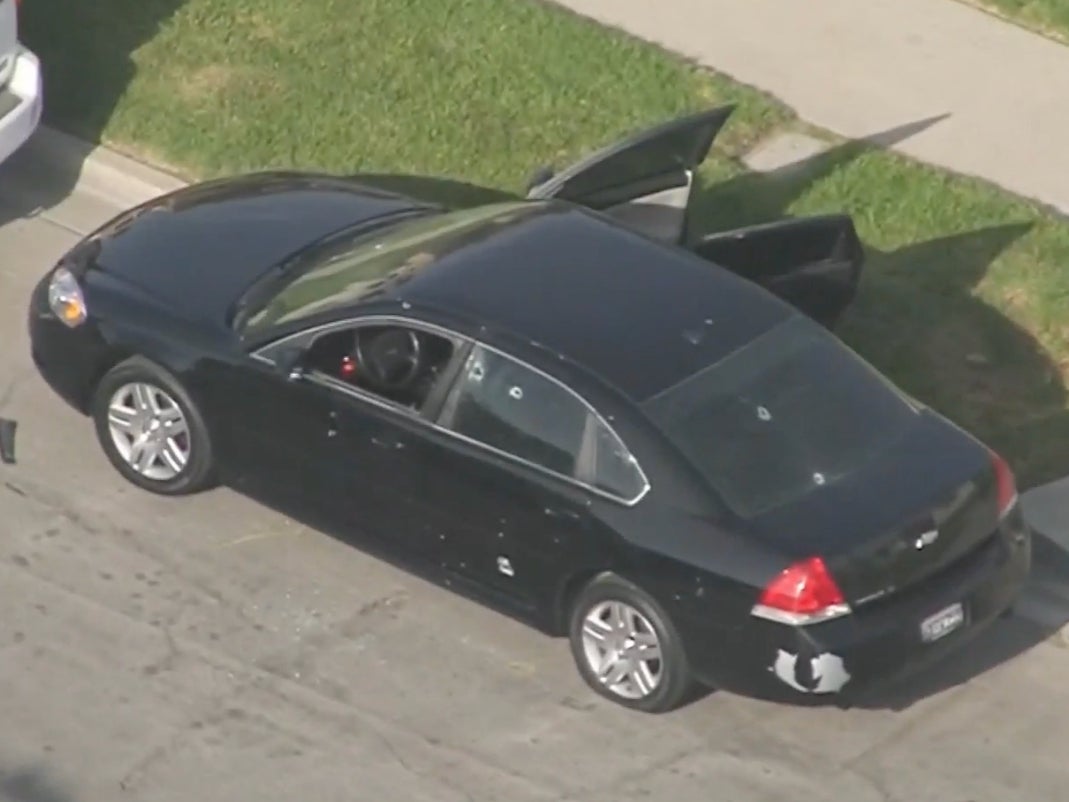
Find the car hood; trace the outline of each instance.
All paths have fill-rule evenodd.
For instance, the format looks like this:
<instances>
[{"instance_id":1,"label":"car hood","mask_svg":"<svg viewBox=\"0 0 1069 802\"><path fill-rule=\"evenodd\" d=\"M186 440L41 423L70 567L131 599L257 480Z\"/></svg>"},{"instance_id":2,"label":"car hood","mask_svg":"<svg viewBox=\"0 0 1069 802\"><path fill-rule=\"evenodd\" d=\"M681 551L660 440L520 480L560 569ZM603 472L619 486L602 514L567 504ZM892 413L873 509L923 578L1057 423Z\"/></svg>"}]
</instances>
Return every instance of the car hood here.
<instances>
[{"instance_id":1,"label":"car hood","mask_svg":"<svg viewBox=\"0 0 1069 802\"><path fill-rule=\"evenodd\" d=\"M376 190L351 181L316 174L275 172L254 174L202 183L158 197L117 217L98 230L80 248L89 257L87 267L105 272L132 284L184 318L222 322L230 306L251 283L288 256L332 232L422 206L406 196Z\"/></svg>"}]
</instances>

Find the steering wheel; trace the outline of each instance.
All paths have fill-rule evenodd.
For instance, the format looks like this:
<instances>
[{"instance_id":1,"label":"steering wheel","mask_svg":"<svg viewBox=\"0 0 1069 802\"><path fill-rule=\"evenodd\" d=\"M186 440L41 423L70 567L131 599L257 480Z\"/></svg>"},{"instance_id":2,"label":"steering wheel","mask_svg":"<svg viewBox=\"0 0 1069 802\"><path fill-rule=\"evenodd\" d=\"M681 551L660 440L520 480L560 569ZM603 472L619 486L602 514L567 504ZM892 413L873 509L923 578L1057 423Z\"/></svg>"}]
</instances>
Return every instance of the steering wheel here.
<instances>
[{"instance_id":1,"label":"steering wheel","mask_svg":"<svg viewBox=\"0 0 1069 802\"><path fill-rule=\"evenodd\" d=\"M394 390L403 389L413 381L419 373L421 365L421 343L418 335L414 330L399 328L393 328L370 335L363 331L356 338L356 358L365 377L382 389Z\"/></svg>"}]
</instances>

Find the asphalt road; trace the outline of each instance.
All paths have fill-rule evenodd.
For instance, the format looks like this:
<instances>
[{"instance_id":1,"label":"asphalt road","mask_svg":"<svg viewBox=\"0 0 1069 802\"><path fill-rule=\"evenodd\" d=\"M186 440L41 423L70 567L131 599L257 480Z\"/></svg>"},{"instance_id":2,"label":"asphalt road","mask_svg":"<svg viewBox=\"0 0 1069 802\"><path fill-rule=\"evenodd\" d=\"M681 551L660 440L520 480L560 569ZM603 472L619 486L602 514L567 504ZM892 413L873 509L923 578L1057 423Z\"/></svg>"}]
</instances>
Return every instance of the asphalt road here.
<instances>
[{"instance_id":1,"label":"asphalt road","mask_svg":"<svg viewBox=\"0 0 1069 802\"><path fill-rule=\"evenodd\" d=\"M18 463L0 468L0 799L36 802L190 801L397 800L578 800L681 799L889 802L1048 802L1065 797L1065 749L1069 739L1069 643L1059 630L1069 618L1069 556L1046 545L1021 611L941 667L867 707L848 710L788 707L714 693L671 715L647 718L601 702L582 686L562 641L556 641L223 489L184 501L155 498L124 483L98 450L89 423L55 399L30 367L24 309L32 283L77 236L119 209L106 187L71 187L74 177L24 157L0 174L0 415L18 420Z\"/></svg>"}]
</instances>

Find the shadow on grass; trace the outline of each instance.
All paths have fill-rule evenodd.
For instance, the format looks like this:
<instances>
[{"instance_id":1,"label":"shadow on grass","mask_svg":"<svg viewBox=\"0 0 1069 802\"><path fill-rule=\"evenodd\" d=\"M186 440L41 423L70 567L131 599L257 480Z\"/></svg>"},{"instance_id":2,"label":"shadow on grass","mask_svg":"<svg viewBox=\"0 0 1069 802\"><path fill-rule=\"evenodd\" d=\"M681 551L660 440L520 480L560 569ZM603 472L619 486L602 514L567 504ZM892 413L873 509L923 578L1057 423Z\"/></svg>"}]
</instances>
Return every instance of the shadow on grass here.
<instances>
[{"instance_id":1,"label":"shadow on grass","mask_svg":"<svg viewBox=\"0 0 1069 802\"><path fill-rule=\"evenodd\" d=\"M1069 473L1069 451L1053 448L1046 434L1069 436L1069 418L1064 413L1066 393L1056 364L1031 334L974 294L993 261L1031 231L1034 222L1026 221L958 231L884 251L866 242L866 260L858 296L844 317L838 334L903 388L1006 454L1025 488ZM691 225L694 236L787 218L791 207L814 187L879 147L891 146L937 123L943 117L933 117L839 145L815 156L766 173L751 172L696 190ZM855 212L849 208L823 210Z\"/></svg>"},{"instance_id":2,"label":"shadow on grass","mask_svg":"<svg viewBox=\"0 0 1069 802\"><path fill-rule=\"evenodd\" d=\"M99 142L115 110L137 70L132 54L151 40L185 0L94 0L35 0L19 7L20 39L40 57L44 78L44 122L92 143ZM71 193L81 173L81 163L38 165L32 159L28 148L18 153L5 168L5 174L21 173L16 197L5 196L0 211L0 223L54 207Z\"/></svg>"},{"instance_id":3,"label":"shadow on grass","mask_svg":"<svg viewBox=\"0 0 1069 802\"><path fill-rule=\"evenodd\" d=\"M943 114L906 124L856 140L849 140L808 158L768 172L744 172L734 177L707 187L696 186L691 215L692 228L696 236L714 230L722 230L773 221L787 217L789 208L820 182L845 168L860 157L877 149L887 149L935 125L949 115ZM849 212L848 208L828 211Z\"/></svg>"}]
</instances>

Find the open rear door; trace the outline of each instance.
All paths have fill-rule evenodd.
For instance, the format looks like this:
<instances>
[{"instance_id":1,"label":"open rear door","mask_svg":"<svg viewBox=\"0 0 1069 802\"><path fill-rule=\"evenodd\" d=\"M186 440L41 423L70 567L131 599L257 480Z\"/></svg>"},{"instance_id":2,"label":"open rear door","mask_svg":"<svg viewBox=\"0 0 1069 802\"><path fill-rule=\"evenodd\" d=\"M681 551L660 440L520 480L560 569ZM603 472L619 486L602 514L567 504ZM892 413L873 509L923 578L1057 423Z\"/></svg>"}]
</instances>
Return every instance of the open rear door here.
<instances>
[{"instance_id":1,"label":"open rear door","mask_svg":"<svg viewBox=\"0 0 1069 802\"><path fill-rule=\"evenodd\" d=\"M686 224L694 171L705 159L715 138L735 108L728 105L677 119L640 132L597 152L559 173L544 168L529 188L527 198L532 199L562 199L604 212L648 236L672 243L681 243L686 235Z\"/></svg>"},{"instance_id":2,"label":"open rear door","mask_svg":"<svg viewBox=\"0 0 1069 802\"><path fill-rule=\"evenodd\" d=\"M698 255L762 286L830 329L835 324L856 293L864 260L864 250L851 218L846 214L796 218L706 235L689 247Z\"/></svg>"}]
</instances>

